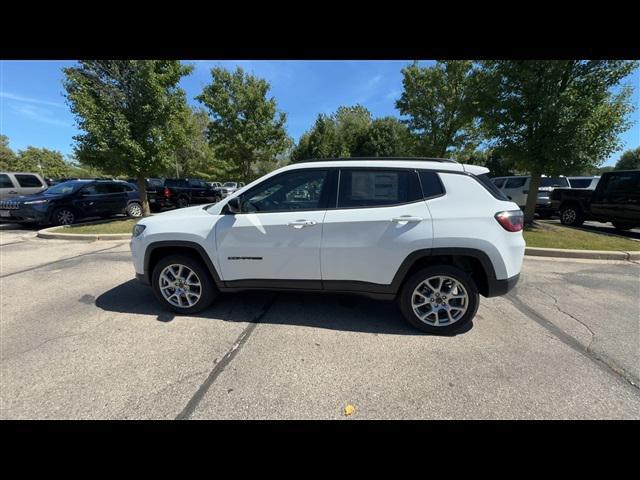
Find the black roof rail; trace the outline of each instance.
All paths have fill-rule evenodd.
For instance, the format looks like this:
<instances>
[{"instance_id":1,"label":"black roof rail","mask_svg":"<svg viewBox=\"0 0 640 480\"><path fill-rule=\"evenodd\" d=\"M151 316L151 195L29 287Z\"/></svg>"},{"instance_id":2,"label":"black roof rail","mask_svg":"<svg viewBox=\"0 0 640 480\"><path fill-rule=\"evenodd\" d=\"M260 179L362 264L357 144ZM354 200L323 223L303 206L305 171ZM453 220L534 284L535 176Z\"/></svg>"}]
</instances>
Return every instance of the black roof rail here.
<instances>
[{"instance_id":1,"label":"black roof rail","mask_svg":"<svg viewBox=\"0 0 640 480\"><path fill-rule=\"evenodd\" d=\"M385 161L429 161L447 163L454 163L459 164L459 162L453 159L438 158L432 157L338 157L336 158L316 158L303 160L297 163L317 162L326 161L376 161L380 160Z\"/></svg>"}]
</instances>

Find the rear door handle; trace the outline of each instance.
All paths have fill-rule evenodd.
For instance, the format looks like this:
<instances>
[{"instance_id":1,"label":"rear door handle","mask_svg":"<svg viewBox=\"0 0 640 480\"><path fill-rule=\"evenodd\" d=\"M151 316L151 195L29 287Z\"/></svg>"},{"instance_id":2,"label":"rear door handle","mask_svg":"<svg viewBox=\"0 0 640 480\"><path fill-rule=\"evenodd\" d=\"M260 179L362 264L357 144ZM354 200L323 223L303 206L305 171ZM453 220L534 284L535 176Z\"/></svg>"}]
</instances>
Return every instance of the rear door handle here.
<instances>
[{"instance_id":1,"label":"rear door handle","mask_svg":"<svg viewBox=\"0 0 640 480\"><path fill-rule=\"evenodd\" d=\"M293 221L288 223L288 226L298 229L304 228L304 227L316 225L317 223L316 221L300 220L296 220L298 221Z\"/></svg>"},{"instance_id":2,"label":"rear door handle","mask_svg":"<svg viewBox=\"0 0 640 480\"><path fill-rule=\"evenodd\" d=\"M411 215L408 215L404 216L396 217L392 218L392 221L397 223L406 222L420 222L424 219L420 217L409 216Z\"/></svg>"}]
</instances>

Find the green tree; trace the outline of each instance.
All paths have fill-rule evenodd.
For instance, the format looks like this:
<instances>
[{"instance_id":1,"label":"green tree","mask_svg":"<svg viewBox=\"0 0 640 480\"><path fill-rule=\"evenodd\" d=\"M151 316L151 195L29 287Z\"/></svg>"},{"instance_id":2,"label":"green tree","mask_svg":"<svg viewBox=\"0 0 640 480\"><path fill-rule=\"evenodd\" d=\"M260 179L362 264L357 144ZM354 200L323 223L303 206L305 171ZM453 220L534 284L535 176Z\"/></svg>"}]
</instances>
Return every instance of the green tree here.
<instances>
[{"instance_id":1,"label":"green tree","mask_svg":"<svg viewBox=\"0 0 640 480\"><path fill-rule=\"evenodd\" d=\"M63 69L66 78L63 83L68 101L82 133L76 137L76 155L83 164L96 167L109 174L116 175L129 175L137 178L144 214L149 215L149 206L144 185L144 178L164 169L171 160L171 154L185 142L185 133L182 122L186 105L185 92L177 86L182 77L189 74L193 67L184 65L175 60L93 60L79 62L78 66Z\"/></svg>"},{"instance_id":2,"label":"green tree","mask_svg":"<svg viewBox=\"0 0 640 480\"><path fill-rule=\"evenodd\" d=\"M9 146L9 142L8 137L4 135L0 135L0 171L9 171L13 170L13 166L16 160L16 156Z\"/></svg>"},{"instance_id":3,"label":"green tree","mask_svg":"<svg viewBox=\"0 0 640 480\"><path fill-rule=\"evenodd\" d=\"M629 127L628 114L634 108L630 102L631 87L622 87L617 93L612 90L636 67L636 62L628 61L488 61L482 62L475 76L478 105L482 114L483 129L495 140L496 150L512 160L516 168L529 172L532 178L525 210L526 222L533 221L541 174L557 175L598 165L620 146L618 135Z\"/></svg>"},{"instance_id":4,"label":"green tree","mask_svg":"<svg viewBox=\"0 0 640 480\"><path fill-rule=\"evenodd\" d=\"M640 147L635 148L637 149L628 150L623 153L618 161L615 166L615 170L621 170L640 169Z\"/></svg>"},{"instance_id":5,"label":"green tree","mask_svg":"<svg viewBox=\"0 0 640 480\"><path fill-rule=\"evenodd\" d=\"M41 174L44 178L59 178L67 176L69 172L69 166L64 160L63 156L60 152L36 147L30 146L25 150L19 151L15 163L14 170L33 172Z\"/></svg>"},{"instance_id":6,"label":"green tree","mask_svg":"<svg viewBox=\"0 0 640 480\"><path fill-rule=\"evenodd\" d=\"M298 143L292 152L291 157L293 162L297 162L317 158L335 158L349 155L349 153L344 147L337 123L333 117L322 114L319 114L312 128L301 136Z\"/></svg>"},{"instance_id":7,"label":"green tree","mask_svg":"<svg viewBox=\"0 0 640 480\"><path fill-rule=\"evenodd\" d=\"M431 157L445 157L473 151L478 146L480 133L478 128L476 104L474 98L473 62L469 61L453 60L455 61L438 61L434 66L422 67L415 62L402 70L403 78L403 92L395 104L401 114L410 117L406 121L410 129L418 138L417 148L419 154Z\"/></svg>"},{"instance_id":8,"label":"green tree","mask_svg":"<svg viewBox=\"0 0 640 480\"><path fill-rule=\"evenodd\" d=\"M491 149L471 152L458 158L460 162L468 164L484 166L490 170L489 175L492 177L509 176L515 174L512 163L497 152Z\"/></svg>"},{"instance_id":9,"label":"green tree","mask_svg":"<svg viewBox=\"0 0 640 480\"><path fill-rule=\"evenodd\" d=\"M373 120L366 133L363 140L358 153L362 156L383 157L396 157L413 156L415 153L415 139L410 133L406 125L402 123L397 119L392 117L384 117Z\"/></svg>"},{"instance_id":10,"label":"green tree","mask_svg":"<svg viewBox=\"0 0 640 480\"><path fill-rule=\"evenodd\" d=\"M207 108L209 115L208 138L216 156L231 165L230 174L236 176L238 180L251 181L254 175L253 167L256 163L275 162L278 155L284 152L291 143L285 129L286 114L277 110L276 99L267 97L270 87L269 83L265 80L244 72L240 67L231 72L223 68L212 68L212 82L204 87L203 92L196 99Z\"/></svg>"}]
</instances>

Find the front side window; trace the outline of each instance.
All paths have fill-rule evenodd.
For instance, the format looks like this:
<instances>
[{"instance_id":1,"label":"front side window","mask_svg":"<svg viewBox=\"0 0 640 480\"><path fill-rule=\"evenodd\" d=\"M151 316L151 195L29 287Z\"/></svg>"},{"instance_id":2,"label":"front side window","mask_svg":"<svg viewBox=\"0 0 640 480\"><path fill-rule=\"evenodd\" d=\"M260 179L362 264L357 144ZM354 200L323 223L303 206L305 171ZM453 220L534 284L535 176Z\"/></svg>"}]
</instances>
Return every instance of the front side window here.
<instances>
[{"instance_id":1,"label":"front side window","mask_svg":"<svg viewBox=\"0 0 640 480\"><path fill-rule=\"evenodd\" d=\"M299 210L313 210L321 208L321 198L327 175L327 170L312 169L283 173L265 181L242 196L242 213L260 213Z\"/></svg>"},{"instance_id":2,"label":"front side window","mask_svg":"<svg viewBox=\"0 0 640 480\"><path fill-rule=\"evenodd\" d=\"M352 169L354 170L341 170L338 200L338 208L370 207L396 205L420 200L422 196L416 171L402 170Z\"/></svg>"},{"instance_id":3,"label":"front side window","mask_svg":"<svg viewBox=\"0 0 640 480\"><path fill-rule=\"evenodd\" d=\"M43 185L37 177L33 175L20 174L16 174L15 177L21 187L29 188L38 187L42 187Z\"/></svg>"},{"instance_id":4,"label":"front side window","mask_svg":"<svg viewBox=\"0 0 640 480\"><path fill-rule=\"evenodd\" d=\"M5 174L0 174L0 188L13 188L13 185L11 179Z\"/></svg>"},{"instance_id":5,"label":"front side window","mask_svg":"<svg viewBox=\"0 0 640 480\"><path fill-rule=\"evenodd\" d=\"M522 187L526 184L527 177L514 177L516 178L511 178L507 179L504 189L518 188Z\"/></svg>"}]
</instances>

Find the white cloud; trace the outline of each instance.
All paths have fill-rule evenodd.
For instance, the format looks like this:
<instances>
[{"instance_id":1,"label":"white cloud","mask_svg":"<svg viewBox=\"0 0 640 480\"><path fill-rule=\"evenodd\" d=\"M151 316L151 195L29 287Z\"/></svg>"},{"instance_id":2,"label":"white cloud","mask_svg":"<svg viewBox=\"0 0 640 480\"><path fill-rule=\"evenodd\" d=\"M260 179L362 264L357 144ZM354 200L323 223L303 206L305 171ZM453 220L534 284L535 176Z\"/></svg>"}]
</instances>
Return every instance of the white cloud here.
<instances>
[{"instance_id":1,"label":"white cloud","mask_svg":"<svg viewBox=\"0 0 640 480\"><path fill-rule=\"evenodd\" d=\"M31 120L52 125L66 127L71 127L72 125L55 117L53 111L48 109L43 108L32 105L11 105L11 109L17 114L27 118Z\"/></svg>"},{"instance_id":2,"label":"white cloud","mask_svg":"<svg viewBox=\"0 0 640 480\"><path fill-rule=\"evenodd\" d=\"M0 97L19 102L26 103L38 104L43 105L52 106L60 108L64 108L65 106L63 103L44 100L28 97L17 95L4 91L0 91Z\"/></svg>"}]
</instances>

